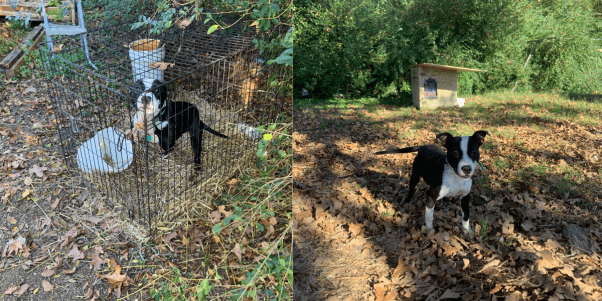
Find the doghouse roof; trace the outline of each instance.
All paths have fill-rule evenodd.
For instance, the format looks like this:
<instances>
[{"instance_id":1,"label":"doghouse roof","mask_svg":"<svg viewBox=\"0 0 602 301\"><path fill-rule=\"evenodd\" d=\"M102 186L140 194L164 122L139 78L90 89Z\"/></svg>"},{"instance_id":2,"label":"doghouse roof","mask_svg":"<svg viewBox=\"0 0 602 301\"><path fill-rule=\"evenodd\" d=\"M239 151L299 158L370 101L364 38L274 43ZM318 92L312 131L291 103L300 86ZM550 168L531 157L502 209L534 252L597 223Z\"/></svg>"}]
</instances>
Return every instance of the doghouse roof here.
<instances>
[{"instance_id":1,"label":"doghouse roof","mask_svg":"<svg viewBox=\"0 0 602 301\"><path fill-rule=\"evenodd\" d=\"M468 68L450 66L426 63L423 63L414 65L413 66L423 67L451 71L464 72L487 72L487 70L474 69Z\"/></svg>"}]
</instances>

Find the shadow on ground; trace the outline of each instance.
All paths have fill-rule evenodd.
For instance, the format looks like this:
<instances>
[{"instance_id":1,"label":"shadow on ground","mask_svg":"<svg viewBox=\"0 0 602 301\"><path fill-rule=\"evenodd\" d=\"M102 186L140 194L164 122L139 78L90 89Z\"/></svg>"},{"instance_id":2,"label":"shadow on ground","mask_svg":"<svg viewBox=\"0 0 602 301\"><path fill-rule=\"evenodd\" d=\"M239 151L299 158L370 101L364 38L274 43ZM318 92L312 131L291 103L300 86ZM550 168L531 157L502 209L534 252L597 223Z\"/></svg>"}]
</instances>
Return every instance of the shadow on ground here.
<instances>
[{"instance_id":1,"label":"shadow on ground","mask_svg":"<svg viewBox=\"0 0 602 301\"><path fill-rule=\"evenodd\" d=\"M294 156L295 282L295 300L329 299L358 300L428 299L479 300L495 295L499 298L513 294L549 296L564 295L566 291L557 287L574 286L573 295L591 299L602 295L601 282L592 278L602 276L602 262L599 255L586 252L576 256L562 233L568 223L590 229L594 241L602 242L599 214L602 209L602 164L593 157L601 158L602 131L584 120L581 124L570 119L585 113L581 108L566 109L566 119L553 118L544 112L552 108L521 100L491 109L478 107L454 108L429 113L386 105L337 109L297 108L295 112ZM479 129L488 129L492 133L482 151L482 161L486 169L475 175L472 189L471 222L477 238L471 242L459 231L460 213L458 201L436 203L434 231L424 229L424 182L420 184L412 203L400 206L399 202L407 192L407 181L413 154L374 156L373 152L389 148L432 143L436 133L443 130L467 135ZM585 272L585 262L594 262L599 268ZM579 273L571 275L561 269L566 266ZM540 165L549 168L542 172L538 169ZM525 281L538 285L525 287Z\"/></svg>"}]
</instances>

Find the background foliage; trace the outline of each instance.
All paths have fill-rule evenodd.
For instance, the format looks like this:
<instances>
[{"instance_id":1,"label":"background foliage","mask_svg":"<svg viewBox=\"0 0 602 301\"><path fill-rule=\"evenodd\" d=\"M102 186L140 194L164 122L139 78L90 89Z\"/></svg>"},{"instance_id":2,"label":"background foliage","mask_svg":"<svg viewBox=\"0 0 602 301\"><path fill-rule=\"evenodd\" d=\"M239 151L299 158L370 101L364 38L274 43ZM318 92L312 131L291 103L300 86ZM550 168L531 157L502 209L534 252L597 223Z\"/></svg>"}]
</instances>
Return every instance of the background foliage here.
<instances>
[{"instance_id":1,"label":"background foliage","mask_svg":"<svg viewBox=\"0 0 602 301\"><path fill-rule=\"evenodd\" d=\"M555 89L570 93L591 94L602 91L602 68L602 53L596 50L602 47L602 0L580 0L560 1L544 0L498 1L450 0L434 1L422 0L360 1L326 0L322 1L298 0L295 4L295 24L297 28L294 35L296 49L295 60L295 94L307 88L313 97L330 97L334 94L360 91L374 93L409 93L409 71L412 64L425 62L484 69L487 73L461 73L459 77L459 94L467 94L514 87L517 82L517 89L540 91ZM539 42L527 67L523 71L523 65L535 43L534 39L558 37Z\"/></svg>"}]
</instances>

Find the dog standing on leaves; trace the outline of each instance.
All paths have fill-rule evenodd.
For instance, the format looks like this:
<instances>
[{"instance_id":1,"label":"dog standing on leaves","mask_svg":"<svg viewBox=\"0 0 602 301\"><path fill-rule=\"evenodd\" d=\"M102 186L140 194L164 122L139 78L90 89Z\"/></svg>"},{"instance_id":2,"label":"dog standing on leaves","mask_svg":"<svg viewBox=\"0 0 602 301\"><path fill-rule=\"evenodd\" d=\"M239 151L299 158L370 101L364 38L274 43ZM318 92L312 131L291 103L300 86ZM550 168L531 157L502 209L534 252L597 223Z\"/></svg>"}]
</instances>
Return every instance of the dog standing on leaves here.
<instances>
[{"instance_id":1,"label":"dog standing on leaves","mask_svg":"<svg viewBox=\"0 0 602 301\"><path fill-rule=\"evenodd\" d=\"M462 229L472 237L469 221L469 213L470 193L472 182L471 178L474 173L480 158L479 149L484 142L485 136L489 134L488 131L481 130L475 132L472 136L454 137L447 132L436 135L436 139L441 140L447 152L437 145L431 145L417 146L400 149L394 149L375 153L376 155L385 154L419 152L414 160L409 184L410 188L409 192L402 204L412 200L416 186L422 177L429 186L427 194L425 218L427 229L433 229L433 215L435 202L440 199L457 197L461 197L462 221Z\"/></svg>"}]
</instances>

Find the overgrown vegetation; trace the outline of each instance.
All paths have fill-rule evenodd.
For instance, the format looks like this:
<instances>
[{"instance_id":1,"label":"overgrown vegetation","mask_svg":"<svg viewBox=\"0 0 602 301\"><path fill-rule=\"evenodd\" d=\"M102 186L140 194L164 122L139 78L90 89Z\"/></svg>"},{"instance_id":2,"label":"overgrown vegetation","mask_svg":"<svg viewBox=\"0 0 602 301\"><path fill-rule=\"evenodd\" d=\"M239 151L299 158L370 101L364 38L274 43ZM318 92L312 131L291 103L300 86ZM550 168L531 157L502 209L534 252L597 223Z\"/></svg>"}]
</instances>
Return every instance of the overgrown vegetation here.
<instances>
[{"instance_id":1,"label":"overgrown vegetation","mask_svg":"<svg viewBox=\"0 0 602 301\"><path fill-rule=\"evenodd\" d=\"M278 79L272 79L269 86L284 91L284 98L292 99L293 32L292 21L293 5L291 0L260 0L256 2L240 0L215 0L207 1L195 0L182 5L176 4L168 0L159 0L157 4L156 10L149 14L139 16L139 22L133 24L132 28L139 28L143 26L150 26L150 33L159 33L175 25L182 27L188 26L191 22L203 22L211 25L208 30L208 35L220 30L227 30L234 24L229 24L223 21L224 14L237 17L236 23L241 23L248 26L250 30L256 29L259 34L253 42L256 48L263 54L268 65L276 65L277 73L283 76Z\"/></svg>"},{"instance_id":2,"label":"overgrown vegetation","mask_svg":"<svg viewBox=\"0 0 602 301\"><path fill-rule=\"evenodd\" d=\"M302 0L295 2L296 43L295 92L301 95L301 89L308 89L312 97L324 98L340 93L356 94L356 89L363 93L394 94L399 96L410 96L409 73L411 65L424 62L485 69L487 73L459 73L459 95L464 95L499 89L512 89L516 83L518 91L545 91L554 89L573 94L599 94L602 89L602 82L596 79L602 78L602 53L596 50L602 46L601 0L542 1L529 0L513 1L430 1L426 0L406 1L348 1L334 0L322 1ZM529 64L523 69L526 59L533 49L533 54Z\"/></svg>"},{"instance_id":3,"label":"overgrown vegetation","mask_svg":"<svg viewBox=\"0 0 602 301\"><path fill-rule=\"evenodd\" d=\"M17 47L23 38L27 35L29 30L27 26L25 26L23 20L9 20L4 24L0 25L0 36L3 36L0 40L0 58L3 58L9 53L16 47Z\"/></svg>"},{"instance_id":4,"label":"overgrown vegetation","mask_svg":"<svg viewBox=\"0 0 602 301\"><path fill-rule=\"evenodd\" d=\"M602 208L602 174L600 149L602 144L602 103L573 100L559 93L514 93L496 91L468 97L465 106L416 111L412 106L382 105L386 97L310 99L295 104L294 164L295 194L293 208L295 223L294 294L315 301L338 295L339 299L376 300L459 300L504 298L519 293L547 300L564 293L560 290L574 280L563 272L568 265L576 271L601 262L597 251L573 251L577 247L565 230L570 224L590 230L584 240L600 245L602 234L597 225ZM400 204L407 192L414 154L373 156L374 151L434 143L435 134L445 131L459 135L469 135L480 129L490 130L479 155L484 168L477 167L471 190L470 223L475 239L471 240L462 233L460 199L438 200L434 213L434 231L425 227L424 210L428 186L421 180L412 202ZM602 300L601 274L596 272L584 277L596 278L595 291L575 287L574 295L580 294L592 300ZM538 270L547 255L560 263ZM537 256L518 258L515 254L527 251ZM416 273L411 271L428 271L428 275ZM524 283L538 283L533 286L523 286Z\"/></svg>"},{"instance_id":5,"label":"overgrown vegetation","mask_svg":"<svg viewBox=\"0 0 602 301\"><path fill-rule=\"evenodd\" d=\"M266 128L262 126L256 129L264 137L258 144L254 166L242 171L242 175L229 181L227 190L213 202L219 209L211 214L214 224L211 229L213 241L221 251L204 255L204 259L195 258L186 268L187 272L175 268L156 281L148 281L150 297L154 300L200 300L228 298L234 300L292 300L292 209L291 205L292 191L292 155L291 138L289 134L292 124L271 124Z\"/></svg>"},{"instance_id":6,"label":"overgrown vegetation","mask_svg":"<svg viewBox=\"0 0 602 301\"><path fill-rule=\"evenodd\" d=\"M141 14L145 14L156 10L157 6L157 2L153 1L137 0L90 0L88 1L83 1L82 4L85 14L86 22L87 26L107 26L136 19Z\"/></svg>"}]
</instances>

